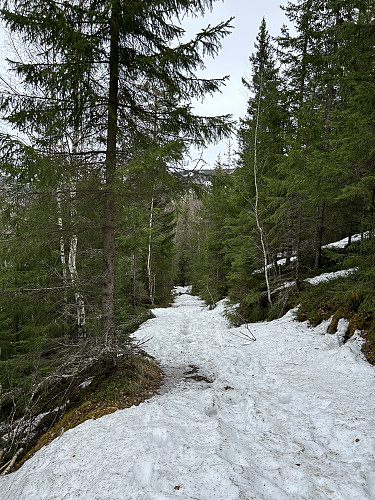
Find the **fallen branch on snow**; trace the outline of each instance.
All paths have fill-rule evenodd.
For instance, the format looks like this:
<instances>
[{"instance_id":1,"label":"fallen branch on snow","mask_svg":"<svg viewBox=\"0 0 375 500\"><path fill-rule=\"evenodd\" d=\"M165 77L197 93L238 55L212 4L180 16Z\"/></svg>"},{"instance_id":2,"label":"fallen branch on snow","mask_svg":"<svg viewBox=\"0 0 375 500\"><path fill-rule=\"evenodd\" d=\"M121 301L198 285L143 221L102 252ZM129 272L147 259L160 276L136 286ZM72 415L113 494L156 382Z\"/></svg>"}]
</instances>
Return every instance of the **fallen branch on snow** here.
<instances>
[{"instance_id":1,"label":"fallen branch on snow","mask_svg":"<svg viewBox=\"0 0 375 500\"><path fill-rule=\"evenodd\" d=\"M3 476L7 474L12 468L16 461L19 455L23 452L23 448L20 448L15 454L12 459L3 466L2 467L0 470L1 471L2 471L0 475Z\"/></svg>"},{"instance_id":2,"label":"fallen branch on snow","mask_svg":"<svg viewBox=\"0 0 375 500\"><path fill-rule=\"evenodd\" d=\"M233 335L239 338L248 340L248 341L252 342L256 341L256 337L250 329L247 321L236 311L234 311L235 315L237 315L242 322L243 320L243 324L244 328L249 332L247 333L240 331L240 335L237 335L232 332L232 336Z\"/></svg>"}]
</instances>

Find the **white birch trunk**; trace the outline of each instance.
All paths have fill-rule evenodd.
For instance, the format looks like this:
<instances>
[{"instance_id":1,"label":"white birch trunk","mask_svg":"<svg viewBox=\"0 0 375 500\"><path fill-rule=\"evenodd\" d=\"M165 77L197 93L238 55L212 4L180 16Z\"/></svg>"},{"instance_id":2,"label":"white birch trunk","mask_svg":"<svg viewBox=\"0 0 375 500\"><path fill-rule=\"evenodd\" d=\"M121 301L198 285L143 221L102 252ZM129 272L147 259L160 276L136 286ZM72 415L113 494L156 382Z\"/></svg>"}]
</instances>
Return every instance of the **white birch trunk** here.
<instances>
[{"instance_id":1,"label":"white birch trunk","mask_svg":"<svg viewBox=\"0 0 375 500\"><path fill-rule=\"evenodd\" d=\"M63 233L64 229L63 225L62 210L62 201L61 192L59 188L56 193L57 209L57 221L60 234L60 239L59 241L60 251L61 273L63 282L64 290L64 308L63 313L66 318L68 314L67 303L68 301L67 296L67 266L65 250L65 243Z\"/></svg>"},{"instance_id":2,"label":"white birch trunk","mask_svg":"<svg viewBox=\"0 0 375 500\"><path fill-rule=\"evenodd\" d=\"M254 175L254 183L256 196L255 199L254 213L258 230L260 237L264 263L264 274L266 283L267 291L267 295L269 304L272 304L270 285L269 281L268 264L268 259L263 229L261 225L260 220L258 208L259 199L258 180L257 173L258 175L257 152L257 145L259 125L260 109L260 105L261 101L263 80L261 75L260 84L258 102L256 120L255 134L254 143L254 163L253 167Z\"/></svg>"},{"instance_id":3,"label":"white birch trunk","mask_svg":"<svg viewBox=\"0 0 375 500\"><path fill-rule=\"evenodd\" d=\"M72 234L70 241L69 252L68 264L70 279L71 284L75 290L76 319L77 319L78 334L82 335L85 327L86 319L85 308L85 304L83 296L79 289L77 289L78 274L76 265L76 261L78 242L78 237L76 234ZM76 211L74 205L76 196L76 192L74 186L70 192L70 196L72 205L71 212L71 217L73 221L76 215Z\"/></svg>"},{"instance_id":4,"label":"white birch trunk","mask_svg":"<svg viewBox=\"0 0 375 500\"><path fill-rule=\"evenodd\" d=\"M58 227L61 234L60 239L60 260L62 268L62 274L64 285L66 284L67 280L66 256L65 253L65 246L63 234L63 228L62 209L62 205L61 192L58 188L56 195L57 204L58 218L57 216Z\"/></svg>"}]
</instances>

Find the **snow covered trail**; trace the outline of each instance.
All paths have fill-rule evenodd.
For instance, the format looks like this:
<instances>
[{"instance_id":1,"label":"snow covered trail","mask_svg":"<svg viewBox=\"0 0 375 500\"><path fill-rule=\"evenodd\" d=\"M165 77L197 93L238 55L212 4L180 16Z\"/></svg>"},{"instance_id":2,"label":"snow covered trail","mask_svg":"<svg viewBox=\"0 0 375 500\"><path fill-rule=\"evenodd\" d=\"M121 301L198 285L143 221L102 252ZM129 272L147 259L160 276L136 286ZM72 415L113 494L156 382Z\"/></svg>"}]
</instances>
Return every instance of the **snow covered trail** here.
<instances>
[{"instance_id":1,"label":"snow covered trail","mask_svg":"<svg viewBox=\"0 0 375 500\"><path fill-rule=\"evenodd\" d=\"M249 325L258 341L250 343L241 338L241 328L230 329L223 315L224 303L210 312L197 297L184 293L177 298L173 307L155 310L156 318L145 323L135 335L140 339L152 338L147 344L147 350L160 360L168 376L161 394L142 404L83 424L69 431L41 450L18 471L0 479L0 500L166 500L175 498L201 500L304 500L375 500L375 370L362 359L359 339L355 336L342 347L338 336L324 334L324 324L315 329L294 321L292 311L277 321Z\"/></svg>"}]
</instances>

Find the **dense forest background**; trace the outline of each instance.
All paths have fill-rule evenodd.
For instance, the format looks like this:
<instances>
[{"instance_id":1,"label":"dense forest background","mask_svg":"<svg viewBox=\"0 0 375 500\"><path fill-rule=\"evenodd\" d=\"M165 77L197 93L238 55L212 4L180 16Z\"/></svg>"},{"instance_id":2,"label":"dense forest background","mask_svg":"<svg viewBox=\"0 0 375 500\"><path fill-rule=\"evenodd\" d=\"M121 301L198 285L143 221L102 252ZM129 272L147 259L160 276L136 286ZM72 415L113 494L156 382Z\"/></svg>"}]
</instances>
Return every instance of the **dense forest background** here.
<instances>
[{"instance_id":1,"label":"dense forest background","mask_svg":"<svg viewBox=\"0 0 375 500\"><path fill-rule=\"evenodd\" d=\"M268 34L265 19L261 24L253 53L250 58L252 77L242 82L249 95L247 112L239 125L239 150L237 156L229 146L227 154L218 160L209 184L199 202L186 198L184 207L188 224L186 243L181 250L185 281L194 285L194 290L212 304L227 294L238 305L239 320L255 321L279 316L289 307L300 303L302 291L309 296L309 315L315 314L315 321L335 313L350 316L354 310L357 314L357 326L369 325L373 317L375 173L374 140L375 81L374 76L375 38L374 7L371 2L302 1L288 4L285 10L292 29L283 26L280 36L272 40ZM358 267L359 271L349 279L324 286L318 291L308 292L309 285L303 279L324 271ZM345 249L331 250L326 244L347 237ZM360 242L352 243L353 234L361 234ZM200 205L198 210L191 210L191 203Z\"/></svg>"},{"instance_id":2,"label":"dense forest background","mask_svg":"<svg viewBox=\"0 0 375 500\"><path fill-rule=\"evenodd\" d=\"M114 370L119 360L133 349L128 335L151 314L151 307L170 303L173 284L188 284L212 306L226 295L238 306L233 322L255 321L278 316L301 302L300 318L317 322L333 314L336 322L344 316L351 320L351 329L366 330L370 360L375 337L375 239L375 6L371 0L298 0L285 7L291 30L284 26L279 37L271 39L263 18L250 62L253 75L242 83L248 94L247 111L238 127L239 148L218 159L213 172L190 171L184 161L192 144L202 147L211 141L227 141L234 128L230 116L206 117L194 115L190 100L218 91L226 79L206 80L195 77L205 55L215 55L231 28L230 21L202 30L191 42L179 42L183 34L177 19L187 13L201 13L212 6L211 0L126 1L126 10L118 0L66 2L4 2L1 13L17 48L9 63L18 83L3 87L1 95L2 116L19 135L1 134L1 214L0 375L4 429L23 415L22 425L2 441L8 457L18 448L17 432L31 441L30 422L41 410L45 395L58 388L55 406L64 407L72 377L81 382L94 369ZM304 279L322 271L358 268L349 278L313 288ZM339 250L324 248L325 244L348 236L348 246ZM362 234L360 241L351 243L353 234Z\"/></svg>"}]
</instances>

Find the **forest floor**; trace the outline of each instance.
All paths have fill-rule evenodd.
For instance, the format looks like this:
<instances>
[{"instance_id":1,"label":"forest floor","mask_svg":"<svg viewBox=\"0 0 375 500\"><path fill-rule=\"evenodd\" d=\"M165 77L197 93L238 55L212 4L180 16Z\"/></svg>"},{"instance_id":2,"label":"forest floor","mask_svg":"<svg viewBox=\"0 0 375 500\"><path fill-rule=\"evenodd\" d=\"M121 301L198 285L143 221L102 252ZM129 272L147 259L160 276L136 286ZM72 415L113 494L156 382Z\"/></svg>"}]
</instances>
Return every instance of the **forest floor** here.
<instances>
[{"instance_id":1,"label":"forest floor","mask_svg":"<svg viewBox=\"0 0 375 500\"><path fill-rule=\"evenodd\" d=\"M154 310L156 317L146 322L135 334L138 340L148 340L146 350L160 361L167 378L159 394L146 402L82 424L66 432L38 452L17 471L0 479L0 500L164 500L176 498L202 500L276 500L290 499L369 500L375 498L375 368L365 361L361 352L361 339L357 333L343 345L341 336L325 334L327 322L313 328L307 323L296 322L292 311L279 320L248 325L257 341L249 341L250 332L243 327L230 328L223 314L226 303L222 300L214 310L209 310L202 301L180 288L173 307Z\"/></svg>"}]
</instances>

